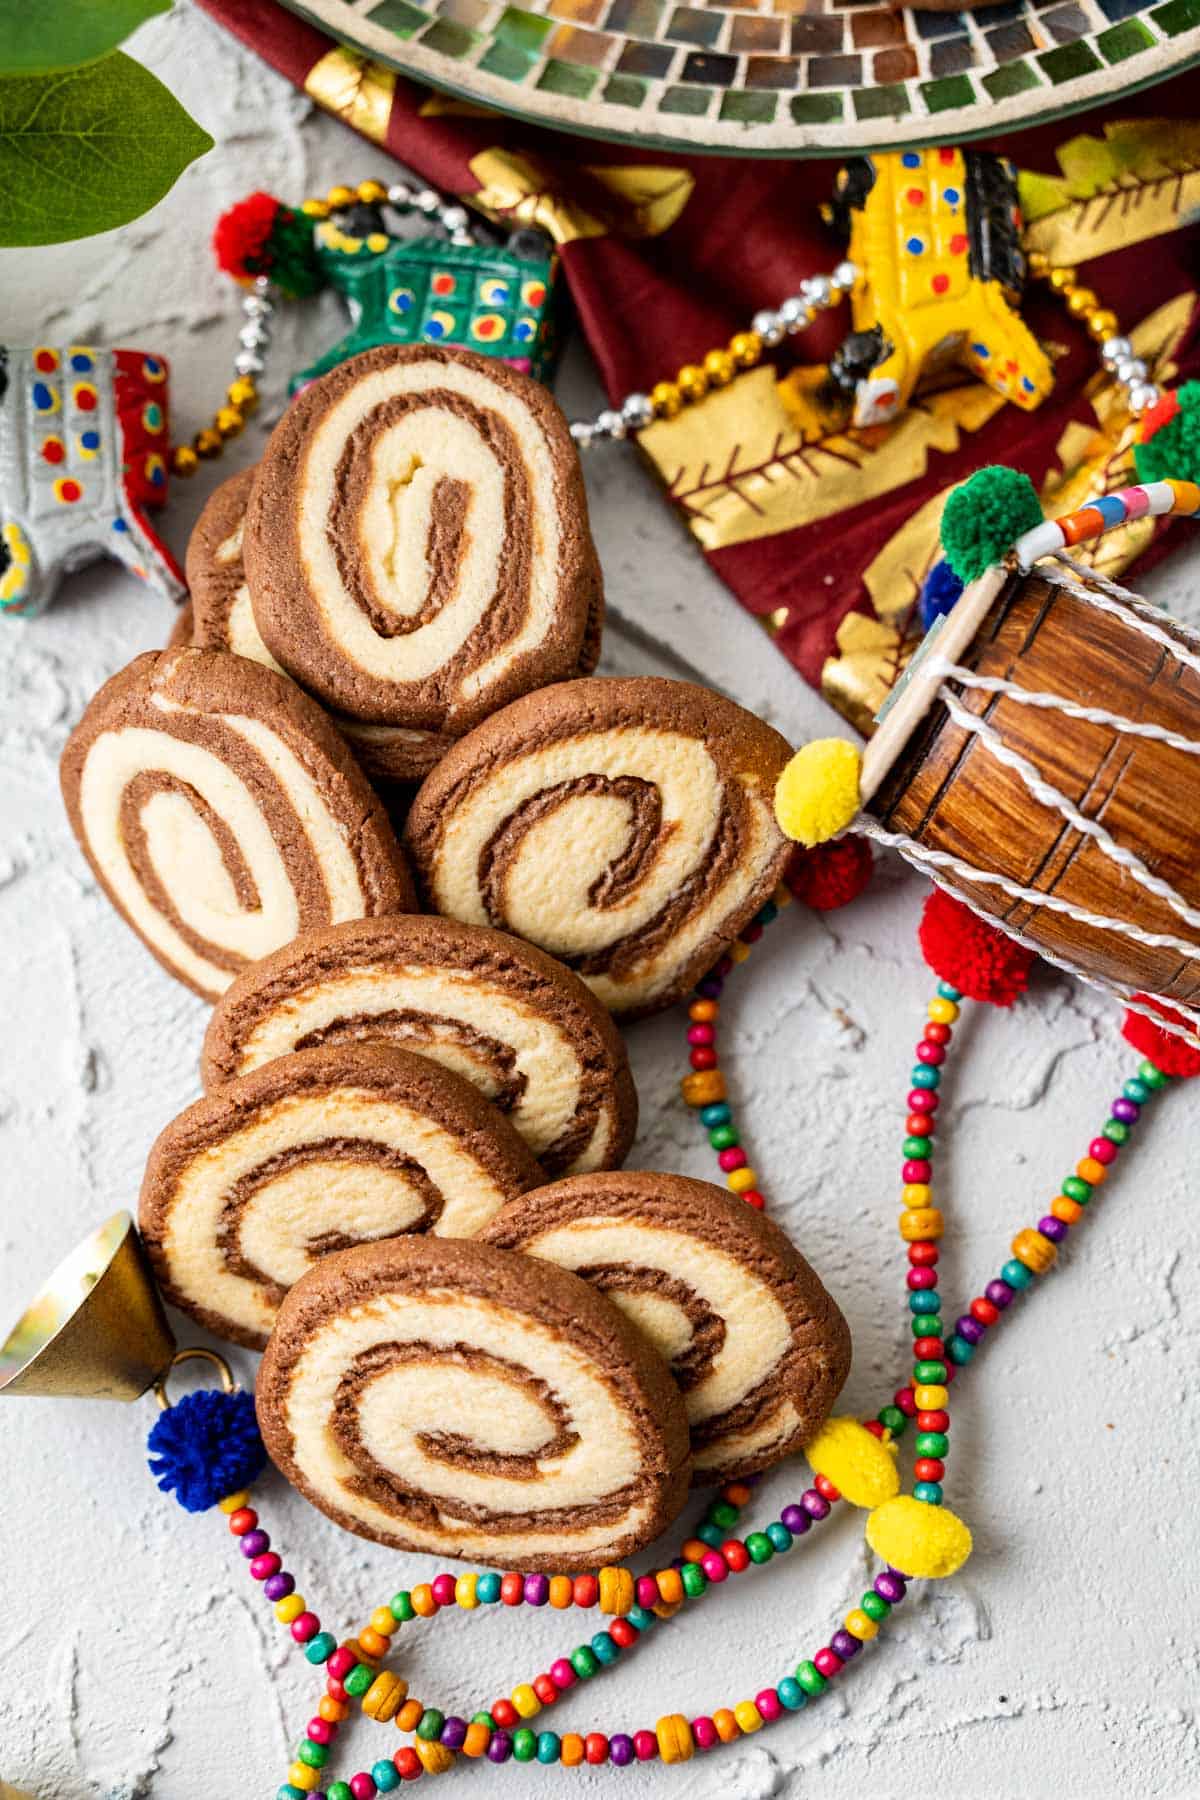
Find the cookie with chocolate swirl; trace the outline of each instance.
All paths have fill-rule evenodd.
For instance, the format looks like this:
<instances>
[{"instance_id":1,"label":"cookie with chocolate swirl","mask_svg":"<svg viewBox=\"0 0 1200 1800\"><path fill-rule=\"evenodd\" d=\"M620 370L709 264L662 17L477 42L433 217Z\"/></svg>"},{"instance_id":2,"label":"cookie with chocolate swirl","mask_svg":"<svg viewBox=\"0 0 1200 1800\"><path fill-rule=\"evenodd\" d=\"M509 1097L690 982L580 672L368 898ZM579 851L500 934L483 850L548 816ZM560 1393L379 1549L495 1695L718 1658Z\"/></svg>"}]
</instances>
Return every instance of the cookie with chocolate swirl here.
<instances>
[{"instance_id":1,"label":"cookie with chocolate swirl","mask_svg":"<svg viewBox=\"0 0 1200 1800\"><path fill-rule=\"evenodd\" d=\"M308 933L243 972L213 1012L204 1043L202 1078L209 1089L274 1058L321 1044L365 1041L394 1043L432 1058L473 1083L509 1120L537 1157L547 1177L619 1166L632 1142L637 1120L637 1100L623 1044L608 1015L581 980L557 961L506 934L427 916L411 915L351 922Z\"/></svg>"},{"instance_id":2,"label":"cookie with chocolate swirl","mask_svg":"<svg viewBox=\"0 0 1200 1800\"><path fill-rule=\"evenodd\" d=\"M280 665L336 712L364 724L459 736L507 701L542 685L569 677L596 651L602 588L576 448L561 412L545 388L496 360L430 346L384 346L350 359L297 395L271 436L249 495L243 543L246 580L261 638Z\"/></svg>"},{"instance_id":3,"label":"cookie with chocolate swirl","mask_svg":"<svg viewBox=\"0 0 1200 1800\"><path fill-rule=\"evenodd\" d=\"M264 1347L285 1293L320 1257L358 1243L416 1233L466 1237L488 1222L501 1205L540 1179L539 1166L511 1127L467 1082L426 1059L383 1045L343 1044L308 1050L264 1065L190 1106L163 1130L150 1153L141 1192L139 1227L167 1299L220 1336L257 1349Z\"/></svg>"},{"instance_id":4,"label":"cookie with chocolate swirl","mask_svg":"<svg viewBox=\"0 0 1200 1800\"><path fill-rule=\"evenodd\" d=\"M227 650L261 664L285 676L286 672L267 649L255 619L244 569L243 542L246 510L257 471L253 466L234 475L214 491L194 527L187 550L186 569L191 595L192 628L186 640L201 647ZM445 734L389 725L365 724L345 716L337 716L334 721L366 775L382 781L421 781L454 740Z\"/></svg>"},{"instance_id":5,"label":"cookie with chocolate swirl","mask_svg":"<svg viewBox=\"0 0 1200 1800\"><path fill-rule=\"evenodd\" d=\"M653 678L591 678L557 685L512 703L455 745L421 786L408 816L404 837L431 909L468 923L487 924L528 940L575 968L610 1011L636 1015L659 1010L684 994L714 963L774 891L790 853L775 821L771 796L791 752L783 736L728 699L689 683Z\"/></svg>"},{"instance_id":6,"label":"cookie with chocolate swirl","mask_svg":"<svg viewBox=\"0 0 1200 1800\"><path fill-rule=\"evenodd\" d=\"M313 1504L351 1532L398 1548L463 1558L516 1571L582 1570L631 1557L671 1523L686 1498L690 1471L687 1423L680 1394L663 1361L600 1292L555 1266L471 1240L408 1237L362 1246L325 1257L292 1288L282 1305L255 1386L260 1429L273 1462Z\"/></svg>"},{"instance_id":7,"label":"cookie with chocolate swirl","mask_svg":"<svg viewBox=\"0 0 1200 1800\"><path fill-rule=\"evenodd\" d=\"M360 917L415 910L415 895L404 858L378 799L326 715L290 681L252 661L221 651L188 648L142 654L101 688L67 742L59 774L72 828L103 890L165 968L205 998L216 999L245 965L286 943L303 929Z\"/></svg>"},{"instance_id":8,"label":"cookie with chocolate swirl","mask_svg":"<svg viewBox=\"0 0 1200 1800\"><path fill-rule=\"evenodd\" d=\"M716 1484L769 1468L810 1441L829 1414L850 1368L851 1344L845 1319L808 1263L779 1227L743 1201L708 1183L670 1174L621 1171L576 1177L527 1192L501 1209L481 1231L482 1240L568 1268L607 1295L667 1360L683 1394L691 1433L695 1484Z\"/></svg>"}]
</instances>

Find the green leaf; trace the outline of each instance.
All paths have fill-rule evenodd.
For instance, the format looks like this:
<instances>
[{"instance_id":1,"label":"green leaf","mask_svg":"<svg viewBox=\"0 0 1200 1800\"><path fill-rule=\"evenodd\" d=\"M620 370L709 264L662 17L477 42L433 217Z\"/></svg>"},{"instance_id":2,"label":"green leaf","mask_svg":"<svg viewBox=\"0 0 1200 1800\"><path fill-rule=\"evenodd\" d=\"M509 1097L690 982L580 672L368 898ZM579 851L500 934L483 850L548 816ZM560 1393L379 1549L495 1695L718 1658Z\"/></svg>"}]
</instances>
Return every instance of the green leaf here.
<instances>
[{"instance_id":1,"label":"green leaf","mask_svg":"<svg viewBox=\"0 0 1200 1800\"><path fill-rule=\"evenodd\" d=\"M33 246L72 240L115 228L147 211L168 191L185 167L212 147L212 141L155 76L119 51L80 70L46 76L0 78L0 246Z\"/></svg>"},{"instance_id":2,"label":"green leaf","mask_svg":"<svg viewBox=\"0 0 1200 1800\"><path fill-rule=\"evenodd\" d=\"M0 75L31 75L48 73L97 61L118 47L130 33L150 17L169 11L173 0L0 0Z\"/></svg>"}]
</instances>

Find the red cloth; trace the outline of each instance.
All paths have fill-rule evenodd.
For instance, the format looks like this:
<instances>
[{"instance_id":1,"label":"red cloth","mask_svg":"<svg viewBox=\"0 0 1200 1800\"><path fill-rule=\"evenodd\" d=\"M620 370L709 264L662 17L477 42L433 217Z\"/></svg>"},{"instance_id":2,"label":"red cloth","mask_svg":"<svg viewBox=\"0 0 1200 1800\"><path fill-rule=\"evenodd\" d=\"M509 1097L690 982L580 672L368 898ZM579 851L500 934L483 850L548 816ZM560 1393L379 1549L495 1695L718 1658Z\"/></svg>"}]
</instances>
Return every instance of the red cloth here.
<instances>
[{"instance_id":1,"label":"red cloth","mask_svg":"<svg viewBox=\"0 0 1200 1800\"><path fill-rule=\"evenodd\" d=\"M586 202L596 186L587 169L610 165L687 169L696 187L676 221L662 235L628 240L609 234L564 243L563 265L581 325L612 401L652 384L745 328L757 308L776 305L807 275L828 270L841 254L818 211L832 191L838 160L771 161L706 157L595 142L496 117L420 116L428 91L399 78L387 133L387 148L433 185L468 197L479 189L470 159L496 145L533 155L560 175L559 186ZM873 612L861 574L924 500L988 462L1005 462L1025 470L1040 485L1069 419L1094 428L1095 416L1083 390L1098 365L1085 331L1041 285L1033 286L1023 311L1035 334L1069 348L1055 368L1056 386L1051 398L1030 415L1006 405L980 430L962 433L955 451L930 450L925 473L884 495L828 518L709 552L712 565L746 608L761 616L786 607L789 617L775 640L808 680L817 685L839 623L849 611ZM1183 228L1087 262L1085 278L1128 329L1170 298L1195 289L1195 242ZM1200 85L1194 72L1087 113L981 145L1006 151L1022 169L1061 175L1055 152L1066 140L1087 132L1102 136L1105 119L1194 118ZM332 43L272 0L198 0L205 9L298 86ZM845 310L823 315L778 362L827 360L846 331ZM1181 378L1200 374L1200 322L1195 311L1176 356ZM1140 566L1160 556L1179 534L1170 527L1158 537Z\"/></svg>"}]
</instances>

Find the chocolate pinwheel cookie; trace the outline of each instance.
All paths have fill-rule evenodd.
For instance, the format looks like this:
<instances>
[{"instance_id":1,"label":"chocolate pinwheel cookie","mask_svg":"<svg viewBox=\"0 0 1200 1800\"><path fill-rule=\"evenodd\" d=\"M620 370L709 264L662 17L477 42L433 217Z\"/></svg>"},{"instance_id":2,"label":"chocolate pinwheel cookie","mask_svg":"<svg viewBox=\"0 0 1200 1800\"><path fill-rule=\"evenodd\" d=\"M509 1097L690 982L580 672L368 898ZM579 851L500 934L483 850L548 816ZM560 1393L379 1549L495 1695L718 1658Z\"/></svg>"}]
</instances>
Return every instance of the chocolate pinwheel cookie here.
<instances>
[{"instance_id":1,"label":"chocolate pinwheel cookie","mask_svg":"<svg viewBox=\"0 0 1200 1800\"><path fill-rule=\"evenodd\" d=\"M299 1281L284 1300L256 1382L258 1417L268 1452L281 1471L319 1508L350 1531L395 1547L466 1558L513 1570L572 1571L624 1559L652 1540L677 1514L687 1493L690 1468L687 1426L681 1397L663 1361L602 1294L560 1268L474 1241L427 1237L395 1239L329 1255Z\"/></svg>"},{"instance_id":2,"label":"chocolate pinwheel cookie","mask_svg":"<svg viewBox=\"0 0 1200 1800\"><path fill-rule=\"evenodd\" d=\"M215 1009L203 1046L202 1077L209 1088L296 1050L337 1043L384 1040L418 1052L465 1077L510 1120L550 1176L619 1166L636 1129L637 1103L624 1046L608 1015L583 982L563 965L506 934L427 916L411 915L351 922L307 933L242 973Z\"/></svg>"},{"instance_id":3,"label":"chocolate pinwheel cookie","mask_svg":"<svg viewBox=\"0 0 1200 1800\"><path fill-rule=\"evenodd\" d=\"M804 1446L827 1418L849 1371L851 1348L847 1323L815 1273L777 1224L712 1184L668 1174L623 1171L576 1177L527 1192L501 1209L482 1230L482 1240L568 1268L607 1295L646 1336L669 1364L684 1396L690 1426L696 1484L719 1483L765 1469Z\"/></svg>"},{"instance_id":4,"label":"chocolate pinwheel cookie","mask_svg":"<svg viewBox=\"0 0 1200 1800\"><path fill-rule=\"evenodd\" d=\"M790 856L773 814L772 792L791 751L777 732L729 700L689 683L652 678L590 679L563 683L512 703L455 745L421 786L408 816L404 837L431 909L464 922L493 925L536 944L575 968L610 1011L635 1014L656 1011L682 995L718 958L770 896Z\"/></svg>"},{"instance_id":5,"label":"chocolate pinwheel cookie","mask_svg":"<svg viewBox=\"0 0 1200 1800\"><path fill-rule=\"evenodd\" d=\"M267 649L255 621L244 570L243 539L246 507L257 470L252 465L224 481L212 494L193 528L186 553L186 571L193 609L193 642L197 647L229 651L286 674Z\"/></svg>"},{"instance_id":6,"label":"chocolate pinwheel cookie","mask_svg":"<svg viewBox=\"0 0 1200 1800\"><path fill-rule=\"evenodd\" d=\"M225 652L188 648L141 655L102 687L68 741L60 769L63 796L75 835L110 900L164 966L205 998L219 996L242 967L291 940L300 930L353 918L415 909L415 897L406 864L379 801L326 715L291 682L258 664Z\"/></svg>"},{"instance_id":7,"label":"chocolate pinwheel cookie","mask_svg":"<svg viewBox=\"0 0 1200 1800\"><path fill-rule=\"evenodd\" d=\"M266 646L256 623L244 570L243 539L246 509L257 471L253 466L232 477L215 490L193 530L187 553L187 576L192 595L193 626L186 640L207 648L227 650L286 674ZM366 724L338 714L334 721L366 775L382 780L420 781L454 740L439 733L394 726Z\"/></svg>"},{"instance_id":8,"label":"chocolate pinwheel cookie","mask_svg":"<svg viewBox=\"0 0 1200 1800\"><path fill-rule=\"evenodd\" d=\"M165 1296L219 1335L261 1349L286 1291L323 1255L366 1241L424 1232L447 1237L468 1236L485 1224L503 1203L540 1179L539 1166L510 1126L468 1083L425 1059L382 1045L341 1044L288 1056L237 1079L186 1109L159 1136L150 1154L141 1193L139 1226Z\"/></svg>"},{"instance_id":9,"label":"chocolate pinwheel cookie","mask_svg":"<svg viewBox=\"0 0 1200 1800\"><path fill-rule=\"evenodd\" d=\"M244 535L245 573L261 638L279 663L332 709L357 721L458 736L516 695L576 673L582 655L595 654L602 589L577 454L564 418L545 388L493 359L427 346L384 346L350 359L298 395L271 436L250 493Z\"/></svg>"}]
</instances>

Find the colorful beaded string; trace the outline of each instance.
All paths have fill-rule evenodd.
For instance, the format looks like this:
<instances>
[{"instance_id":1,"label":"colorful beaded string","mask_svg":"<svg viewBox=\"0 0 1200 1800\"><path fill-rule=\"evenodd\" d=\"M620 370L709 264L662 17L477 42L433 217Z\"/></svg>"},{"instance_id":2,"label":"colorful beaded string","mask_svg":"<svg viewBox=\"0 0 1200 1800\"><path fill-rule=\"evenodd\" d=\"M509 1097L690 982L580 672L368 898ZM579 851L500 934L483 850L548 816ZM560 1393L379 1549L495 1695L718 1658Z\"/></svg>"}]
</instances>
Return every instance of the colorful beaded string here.
<instances>
[{"instance_id":1,"label":"colorful beaded string","mask_svg":"<svg viewBox=\"0 0 1200 1800\"><path fill-rule=\"evenodd\" d=\"M689 1023L686 1034L692 1073L681 1084L683 1099L697 1111L728 1188L759 1211L767 1204L757 1184L758 1176L750 1166L731 1109L717 1051L717 1027L724 984L734 967L745 961L767 927L791 901L790 891L782 883L727 953L697 985L688 1010Z\"/></svg>"},{"instance_id":2,"label":"colorful beaded string","mask_svg":"<svg viewBox=\"0 0 1200 1800\"><path fill-rule=\"evenodd\" d=\"M838 1492L820 1476L798 1505L786 1507L772 1524L742 1541L725 1536L751 1495L747 1484L731 1484L711 1506L696 1539L684 1542L682 1564L651 1577L613 1568L597 1576L441 1575L375 1611L368 1629L336 1651L304 1627L311 1662L328 1664L329 1686L278 1799L316 1791L336 1725L348 1715L350 1699L360 1697L369 1716L394 1719L401 1729L416 1732L415 1744L324 1790L325 1800L365 1800L406 1780L450 1767L456 1750L495 1762L627 1763L659 1757L667 1763L755 1731L818 1696L905 1597L908 1577L892 1567L882 1572L826 1646L756 1698L689 1721L676 1714L633 1734L536 1732L524 1723L571 1686L611 1664L661 1617L749 1567L771 1560L832 1511ZM455 1604L468 1610L495 1603L628 1609L586 1644L470 1721L410 1699L402 1679L377 1668L398 1626ZM1111 1105L1109 1119L1036 1228L1019 1232L1000 1274L970 1304L947 1341L947 1383L902 1387L878 1416L879 1429L898 1436L915 1417L919 1451L944 1449L947 1410L921 1408L921 1399L943 1398L954 1365L969 1363L983 1337L1016 1297L1051 1266L1070 1225L1077 1222L1147 1102L1169 1079L1147 1060ZM907 1240L911 1268L928 1269L941 1229L940 1219L926 1227L928 1235ZM929 1096L937 1083L913 1090Z\"/></svg>"},{"instance_id":3,"label":"colorful beaded string","mask_svg":"<svg viewBox=\"0 0 1200 1800\"><path fill-rule=\"evenodd\" d=\"M326 1666L327 1687L276 1799L363 1800L452 1765L456 1751L474 1758L572 1766L660 1759L669 1764L756 1731L819 1695L904 1598L910 1575L886 1567L823 1648L756 1697L690 1720L676 1713L633 1733L558 1734L525 1724L568 1689L614 1663L656 1623L733 1575L771 1561L832 1512L840 1491L819 1472L812 1487L761 1531L730 1537L752 1495L751 1483L728 1484L670 1569L639 1577L621 1567L577 1577L476 1572L458 1576L443 1572L373 1612L369 1625L340 1647L308 1609L241 1492L221 1502L251 1570L311 1663ZM932 1203L932 1146L942 1069L963 996L942 981L930 1003L912 1074L903 1146L901 1236L907 1247L908 1306L915 1338L913 1376L867 1426L887 1442L917 1423L914 1499L937 1507L949 1443L948 1387L1019 1292L1052 1266L1059 1246L1106 1177L1145 1105L1169 1078L1147 1059L1111 1104L1109 1118L1036 1226L1017 1233L1008 1260L945 1336L935 1279L943 1217ZM399 1626L454 1605L469 1610L495 1604L599 1608L613 1617L610 1626L470 1720L410 1698L405 1681L378 1666ZM321 1791L318 1787L336 1732L357 1697L367 1715L414 1733L414 1744ZM711 1094L719 1075L713 1035L697 1042L689 1033L689 1059L710 1052L684 1081L684 1094L710 1132L732 1130L732 1116L705 1117L706 1109L728 1105ZM694 1005L716 1006L726 977L776 913L769 907L698 990ZM691 1021L715 1028L715 1012ZM720 1141L718 1155L740 1146Z\"/></svg>"}]
</instances>

